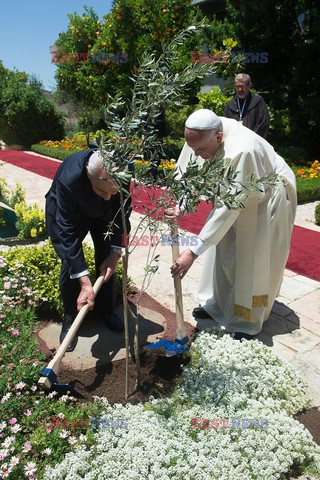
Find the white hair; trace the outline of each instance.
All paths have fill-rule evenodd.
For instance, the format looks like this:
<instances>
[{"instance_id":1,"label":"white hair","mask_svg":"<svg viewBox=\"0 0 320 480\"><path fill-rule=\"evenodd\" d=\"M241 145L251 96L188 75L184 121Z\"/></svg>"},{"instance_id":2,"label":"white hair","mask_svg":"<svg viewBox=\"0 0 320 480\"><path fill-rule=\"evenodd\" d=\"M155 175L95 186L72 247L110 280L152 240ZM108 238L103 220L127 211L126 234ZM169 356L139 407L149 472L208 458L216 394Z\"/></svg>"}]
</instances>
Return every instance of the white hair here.
<instances>
[{"instance_id":1,"label":"white hair","mask_svg":"<svg viewBox=\"0 0 320 480\"><path fill-rule=\"evenodd\" d=\"M211 130L211 131L215 133L215 134L219 132L223 132L223 125L221 119L219 125L215 128Z\"/></svg>"},{"instance_id":2,"label":"white hair","mask_svg":"<svg viewBox=\"0 0 320 480\"><path fill-rule=\"evenodd\" d=\"M99 151L94 151L89 158L87 166L88 176L92 178L93 177L97 175L99 173L104 169L103 164L103 158L100 154Z\"/></svg>"},{"instance_id":3,"label":"white hair","mask_svg":"<svg viewBox=\"0 0 320 480\"><path fill-rule=\"evenodd\" d=\"M235 81L238 80L242 80L247 84L251 84L251 79L249 75L245 73L241 73L237 75L236 74Z\"/></svg>"}]
</instances>

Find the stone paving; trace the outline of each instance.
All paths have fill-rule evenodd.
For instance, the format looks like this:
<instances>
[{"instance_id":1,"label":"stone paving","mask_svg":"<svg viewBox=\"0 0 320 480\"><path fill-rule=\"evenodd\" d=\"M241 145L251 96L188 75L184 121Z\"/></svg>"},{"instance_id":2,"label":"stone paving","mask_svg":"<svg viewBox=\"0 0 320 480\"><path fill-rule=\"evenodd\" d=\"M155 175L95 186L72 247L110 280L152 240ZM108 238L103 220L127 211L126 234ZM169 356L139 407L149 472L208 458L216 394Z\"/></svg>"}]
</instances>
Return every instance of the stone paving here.
<instances>
[{"instance_id":1,"label":"stone paving","mask_svg":"<svg viewBox=\"0 0 320 480\"><path fill-rule=\"evenodd\" d=\"M297 369L306 383L306 392L315 406L320 406L320 283L286 269L280 294L274 305L271 315L265 323L262 332L256 337L270 347L272 351L287 363ZM5 178L10 186L14 186L16 181L20 182L25 189L27 202L37 202L43 209L44 203L44 196L51 184L51 180L45 178L1 161L0 151L0 178ZM147 291L148 294L165 306L174 311L174 291L169 269L171 264L171 248L166 246L158 246L160 257L158 264L158 269ZM89 333L80 338L77 350L71 353L66 354L64 361L71 365L87 365L86 352L90 352L90 358L94 356L92 366L101 360L101 346L98 333L90 324ZM191 313L193 308L198 304L197 295L197 287L204 259L200 256L183 280L183 296L185 320L196 326ZM138 246L130 256L129 273L139 288L143 277L146 255L148 247ZM154 316L149 312L144 312L143 316L148 318L153 324L146 325L144 338L153 339L163 330L164 320L161 316ZM118 358L123 350L119 334L113 334L109 332L108 338L112 338L113 351L109 344L110 351L109 356L111 360ZM300 206L298 210L296 224L319 231L320 229L312 223L310 214L303 217L300 210L306 206ZM58 343L58 335L60 328L55 324L50 324L47 338L50 338L49 348L55 348ZM208 328L214 325L215 321L207 320L202 320L196 325L201 328ZM133 213L131 217L132 232L138 224L140 219L138 214ZM308 213L313 209L315 205L311 204Z\"/></svg>"}]
</instances>

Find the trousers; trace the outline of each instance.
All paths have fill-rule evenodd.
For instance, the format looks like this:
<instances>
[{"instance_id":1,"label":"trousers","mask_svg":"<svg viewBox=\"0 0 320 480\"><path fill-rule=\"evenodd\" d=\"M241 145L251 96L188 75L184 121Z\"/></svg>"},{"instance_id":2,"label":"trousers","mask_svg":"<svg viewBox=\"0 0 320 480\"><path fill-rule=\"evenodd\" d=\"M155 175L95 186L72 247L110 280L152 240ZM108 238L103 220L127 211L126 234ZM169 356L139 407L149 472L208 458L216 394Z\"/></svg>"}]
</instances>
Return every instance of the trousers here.
<instances>
[{"instance_id":1,"label":"trousers","mask_svg":"<svg viewBox=\"0 0 320 480\"><path fill-rule=\"evenodd\" d=\"M64 318L73 321L77 314L77 299L81 290L79 278L71 279L68 270L68 266L64 256L62 245L59 236L59 228L53 216L46 212L46 228L55 250L61 261L61 267L59 285L64 307ZM81 228L80 238L81 243L89 232L93 240L94 248L96 279L100 274L100 265L110 253L111 247L110 239L105 239L106 221L101 218L90 218L82 216L80 224ZM114 311L116 296L116 275L114 274L107 282L103 284L95 299L94 312L97 316L106 318Z\"/></svg>"}]
</instances>

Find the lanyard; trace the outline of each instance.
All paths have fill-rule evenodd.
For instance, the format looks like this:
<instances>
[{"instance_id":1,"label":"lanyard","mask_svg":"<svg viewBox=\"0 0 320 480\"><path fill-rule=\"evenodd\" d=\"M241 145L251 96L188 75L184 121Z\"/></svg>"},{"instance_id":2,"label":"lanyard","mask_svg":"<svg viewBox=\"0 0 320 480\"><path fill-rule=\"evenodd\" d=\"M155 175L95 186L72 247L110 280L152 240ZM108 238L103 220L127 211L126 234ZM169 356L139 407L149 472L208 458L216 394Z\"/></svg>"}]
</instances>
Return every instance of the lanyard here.
<instances>
[{"instance_id":1,"label":"lanyard","mask_svg":"<svg viewBox=\"0 0 320 480\"><path fill-rule=\"evenodd\" d=\"M240 108L240 104L238 96L237 98L237 102L239 114L240 120L242 120L244 109L246 104L247 96L245 99L241 110Z\"/></svg>"}]
</instances>

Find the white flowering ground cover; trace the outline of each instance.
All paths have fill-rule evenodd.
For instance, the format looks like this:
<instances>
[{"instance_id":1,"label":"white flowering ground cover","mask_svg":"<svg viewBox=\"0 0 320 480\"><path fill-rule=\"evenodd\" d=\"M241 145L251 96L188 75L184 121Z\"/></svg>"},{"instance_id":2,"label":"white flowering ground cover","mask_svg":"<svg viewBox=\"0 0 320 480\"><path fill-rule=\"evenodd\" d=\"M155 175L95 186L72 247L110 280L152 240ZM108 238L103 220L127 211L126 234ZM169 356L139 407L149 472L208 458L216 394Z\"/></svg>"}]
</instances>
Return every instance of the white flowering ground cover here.
<instances>
[{"instance_id":1,"label":"white flowering ground cover","mask_svg":"<svg viewBox=\"0 0 320 480\"><path fill-rule=\"evenodd\" d=\"M128 429L99 429L95 435L94 443L90 448L82 445L67 454L61 463L46 469L43 480L181 480L271 480L285 478L285 473L291 470L308 470L320 477L320 448L314 443L310 434L292 415L309 405L303 393L303 384L295 372L280 360L266 347L258 341L236 341L227 335L221 336L212 332L200 334L191 347L192 361L184 370L181 380L171 399L151 399L147 404L110 406L106 400L96 398L101 410L101 418L118 418L128 419ZM230 419L227 428L191 428L194 416L204 419ZM247 428L231 428L231 421L234 417L245 419L256 419L260 425ZM264 429L257 419L264 419Z\"/></svg>"}]
</instances>

